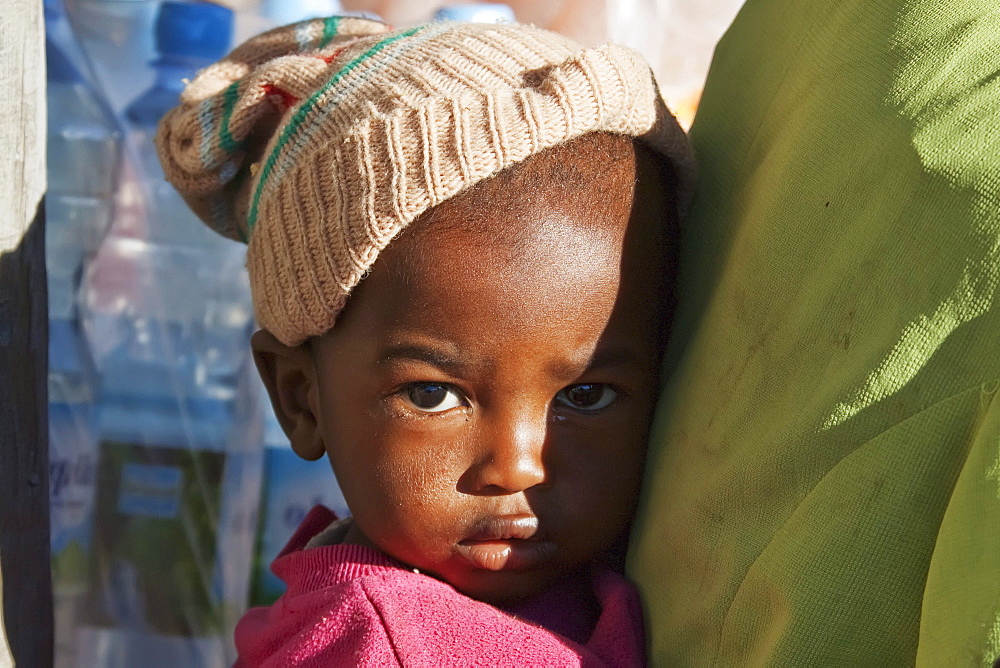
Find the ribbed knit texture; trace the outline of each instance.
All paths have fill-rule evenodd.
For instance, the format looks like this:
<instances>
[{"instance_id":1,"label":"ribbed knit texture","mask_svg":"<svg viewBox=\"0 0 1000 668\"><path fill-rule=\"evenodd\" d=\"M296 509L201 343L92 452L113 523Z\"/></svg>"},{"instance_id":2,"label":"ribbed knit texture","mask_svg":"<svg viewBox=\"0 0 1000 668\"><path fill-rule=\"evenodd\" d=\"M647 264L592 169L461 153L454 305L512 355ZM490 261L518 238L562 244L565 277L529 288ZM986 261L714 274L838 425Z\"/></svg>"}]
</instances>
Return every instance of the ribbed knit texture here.
<instances>
[{"instance_id":1,"label":"ribbed knit texture","mask_svg":"<svg viewBox=\"0 0 1000 668\"><path fill-rule=\"evenodd\" d=\"M203 220L224 235L249 241L248 265L259 324L290 346L330 329L349 294L392 238L424 211L540 151L593 131L614 132L636 137L670 158L680 183L682 203L693 188L694 168L687 138L661 100L648 65L635 52L613 44L587 50L564 37L529 26L439 23L389 33L383 24L362 19L335 17L296 24L255 37L220 62L204 70L184 91L181 105L163 118L157 142L166 175Z\"/></svg>"}]
</instances>

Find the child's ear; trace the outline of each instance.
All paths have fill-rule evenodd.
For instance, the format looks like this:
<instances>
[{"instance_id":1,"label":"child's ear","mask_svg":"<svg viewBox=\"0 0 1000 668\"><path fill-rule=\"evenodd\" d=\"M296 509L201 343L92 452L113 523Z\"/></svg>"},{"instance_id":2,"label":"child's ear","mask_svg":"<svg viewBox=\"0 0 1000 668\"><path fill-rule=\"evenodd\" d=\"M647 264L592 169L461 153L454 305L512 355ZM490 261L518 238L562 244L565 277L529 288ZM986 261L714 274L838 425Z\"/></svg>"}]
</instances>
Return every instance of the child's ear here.
<instances>
[{"instance_id":1,"label":"child's ear","mask_svg":"<svg viewBox=\"0 0 1000 668\"><path fill-rule=\"evenodd\" d=\"M326 453L318 421L318 391L312 354L307 344L291 347L280 342L269 332L260 329L251 337L251 345L256 366L267 390L277 418L296 453L306 460L317 460Z\"/></svg>"}]
</instances>

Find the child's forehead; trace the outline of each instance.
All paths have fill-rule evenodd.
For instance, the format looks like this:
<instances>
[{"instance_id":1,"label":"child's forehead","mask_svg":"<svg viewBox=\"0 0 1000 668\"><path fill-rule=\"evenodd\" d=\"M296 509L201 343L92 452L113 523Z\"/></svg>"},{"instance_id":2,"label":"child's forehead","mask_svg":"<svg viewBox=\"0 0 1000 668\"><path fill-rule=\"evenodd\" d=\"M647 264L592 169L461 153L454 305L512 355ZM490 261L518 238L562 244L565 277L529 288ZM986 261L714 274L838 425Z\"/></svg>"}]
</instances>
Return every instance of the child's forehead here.
<instances>
[{"instance_id":1,"label":"child's forehead","mask_svg":"<svg viewBox=\"0 0 1000 668\"><path fill-rule=\"evenodd\" d=\"M653 286L662 267L650 262L635 263L624 255L630 252L627 237L629 209L623 206L616 215L602 218L599 222L590 217L598 196L591 192L591 202L576 202L574 207L556 212L535 203L523 210L495 209L487 226L469 225L462 202L440 204L434 218L410 229L385 250L351 296L339 325L359 332L349 324L359 312L366 336L391 341L398 337L456 344L469 354L485 340L499 337L516 347L529 332L547 331L567 355L578 346L592 346L617 308L626 285L647 292L641 300L645 305L660 298ZM632 331L641 336L647 319L632 317Z\"/></svg>"},{"instance_id":2,"label":"child's forehead","mask_svg":"<svg viewBox=\"0 0 1000 668\"><path fill-rule=\"evenodd\" d=\"M555 281L581 282L581 266L593 270L591 277L603 273L614 284L627 264L631 273L655 282L657 274L666 273L662 230L669 226L667 206L651 205L652 195L637 204L637 178L643 167L631 138L599 134L585 137L545 151L428 210L385 249L375 263L373 274L382 274L388 283L406 285L446 276L449 281L468 281L470 276L489 273L495 279L479 285L478 291L531 298L537 289L555 290ZM572 283L577 292L595 289L593 284Z\"/></svg>"},{"instance_id":3,"label":"child's forehead","mask_svg":"<svg viewBox=\"0 0 1000 668\"><path fill-rule=\"evenodd\" d=\"M580 228L578 232L615 230L627 222L632 208L637 174L637 155L634 141L627 136L593 133L542 151L430 209L411 226L416 235L426 228L445 225L457 228L483 229L499 242L530 243L531 238L548 231L537 226L570 221Z\"/></svg>"},{"instance_id":4,"label":"child's forehead","mask_svg":"<svg viewBox=\"0 0 1000 668\"><path fill-rule=\"evenodd\" d=\"M483 207L458 199L442 203L424 220L420 221L387 248L375 263L384 264L401 280L411 280L415 274L438 271L445 266L486 270L487 266L501 275L510 274L515 284L537 271L559 275L567 265L603 262L619 263L629 214L625 205L613 212L609 206L601 213L596 212L598 203L590 192L583 191L578 199L516 201L510 206Z\"/></svg>"}]
</instances>

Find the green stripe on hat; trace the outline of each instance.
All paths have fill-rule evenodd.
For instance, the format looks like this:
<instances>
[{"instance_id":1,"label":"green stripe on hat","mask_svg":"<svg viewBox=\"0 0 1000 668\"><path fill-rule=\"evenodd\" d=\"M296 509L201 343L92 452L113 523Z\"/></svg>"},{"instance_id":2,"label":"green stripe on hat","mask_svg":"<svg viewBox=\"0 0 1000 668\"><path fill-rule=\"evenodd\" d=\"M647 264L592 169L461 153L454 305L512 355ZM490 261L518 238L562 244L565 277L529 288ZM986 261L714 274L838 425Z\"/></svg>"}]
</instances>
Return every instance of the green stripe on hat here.
<instances>
[{"instance_id":1,"label":"green stripe on hat","mask_svg":"<svg viewBox=\"0 0 1000 668\"><path fill-rule=\"evenodd\" d=\"M247 232L249 236L255 226L260 198L264 187L274 168L281 152L315 106L320 98L339 83L343 78L363 62L393 43L413 35L427 26L418 26L380 41L353 59L333 75L329 81L300 106L284 128L281 135L264 164L254 194L247 220Z\"/></svg>"},{"instance_id":2,"label":"green stripe on hat","mask_svg":"<svg viewBox=\"0 0 1000 668\"><path fill-rule=\"evenodd\" d=\"M331 16L323 20L323 30L318 49L319 48L323 48L327 46L337 34L341 17L337 16Z\"/></svg>"},{"instance_id":3,"label":"green stripe on hat","mask_svg":"<svg viewBox=\"0 0 1000 668\"><path fill-rule=\"evenodd\" d=\"M227 87L223 95L223 111L220 123L219 134L220 146L227 154L231 154L239 147L239 143L232 136L230 132L229 126L234 109L239 96L239 87L240 81L236 81Z\"/></svg>"}]
</instances>

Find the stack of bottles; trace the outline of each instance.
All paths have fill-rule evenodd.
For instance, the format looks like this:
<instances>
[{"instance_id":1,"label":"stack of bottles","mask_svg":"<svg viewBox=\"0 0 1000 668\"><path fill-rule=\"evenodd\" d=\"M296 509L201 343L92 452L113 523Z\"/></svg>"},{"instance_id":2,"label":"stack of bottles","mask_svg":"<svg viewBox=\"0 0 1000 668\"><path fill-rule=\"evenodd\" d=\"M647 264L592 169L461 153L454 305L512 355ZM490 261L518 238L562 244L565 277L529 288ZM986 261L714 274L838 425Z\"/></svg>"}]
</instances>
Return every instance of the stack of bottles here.
<instances>
[{"instance_id":1,"label":"stack of bottles","mask_svg":"<svg viewBox=\"0 0 1000 668\"><path fill-rule=\"evenodd\" d=\"M227 622L242 609L246 595L245 573L253 538L252 519L240 514L254 505L253 456L260 437L255 427L247 344L252 324L247 278L243 266L244 248L209 231L163 179L152 141L160 116L177 104L186 79L227 52L232 32L232 12L210 3L163 2L155 24L154 84L125 108L126 136L145 216L123 210L122 225L106 240L88 273L88 310L101 343L93 349L101 376L98 410L99 453L88 594L79 634L78 661L81 665L225 665L229 660Z\"/></svg>"},{"instance_id":2,"label":"stack of bottles","mask_svg":"<svg viewBox=\"0 0 1000 668\"><path fill-rule=\"evenodd\" d=\"M220 666L232 663L231 627L247 603L259 488L262 425L248 347L252 316L242 245L218 237L197 220L163 178L151 141L161 114L176 105L185 80L228 50L234 17L229 10L211 3L82 0L74 5L94 27L103 9L108 9L107 37L117 48L102 49L94 33L80 47L55 4L47 8L50 122L49 133L48 254L51 294L51 389L53 561L57 593L57 663L65 666ZM122 88L135 82L119 80L122 69L149 60L144 47L155 48L148 89L117 110ZM157 17L148 38L115 32L116 27L138 28L141 16Z\"/></svg>"},{"instance_id":3,"label":"stack of bottles","mask_svg":"<svg viewBox=\"0 0 1000 668\"><path fill-rule=\"evenodd\" d=\"M47 160L48 177L46 246L50 326L48 390L49 395L51 543L57 653L61 656L72 655L71 638L85 598L93 516L98 434L96 405L97 377L89 349L84 341L77 298L84 265L96 250L111 223L115 190L122 152L122 131L102 95L97 91L88 67L57 0L45 1L48 117Z\"/></svg>"}]
</instances>

